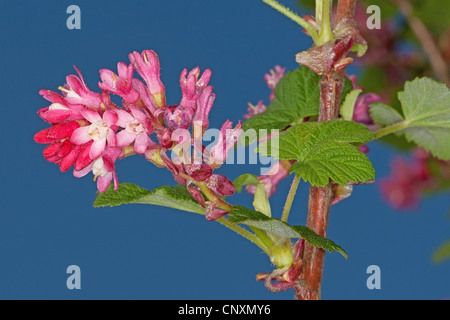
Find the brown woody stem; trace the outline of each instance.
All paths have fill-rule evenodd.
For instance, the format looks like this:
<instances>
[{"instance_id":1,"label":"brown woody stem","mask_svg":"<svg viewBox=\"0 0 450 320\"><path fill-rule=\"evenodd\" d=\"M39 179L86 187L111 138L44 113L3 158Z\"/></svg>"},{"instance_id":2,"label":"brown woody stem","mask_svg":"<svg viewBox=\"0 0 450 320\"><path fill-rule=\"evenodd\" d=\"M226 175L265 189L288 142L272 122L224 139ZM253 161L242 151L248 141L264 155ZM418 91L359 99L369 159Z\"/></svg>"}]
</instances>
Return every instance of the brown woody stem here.
<instances>
[{"instance_id":1,"label":"brown woody stem","mask_svg":"<svg viewBox=\"0 0 450 320\"><path fill-rule=\"evenodd\" d=\"M325 254L324 250L305 242L303 257L303 280L300 287L296 289L296 293L295 298L302 300L319 300L321 297L321 286ZM345 78L345 68L338 71L333 70L328 73L323 75L320 84L320 93L319 122L328 121L337 118L339 114L340 101ZM327 232L329 213L331 200L333 196L331 181L326 187L317 187L311 186L308 203L308 208L307 227L320 235L325 237ZM353 17L355 8L356 0L339 0L337 10L337 23L344 19Z\"/></svg>"}]
</instances>

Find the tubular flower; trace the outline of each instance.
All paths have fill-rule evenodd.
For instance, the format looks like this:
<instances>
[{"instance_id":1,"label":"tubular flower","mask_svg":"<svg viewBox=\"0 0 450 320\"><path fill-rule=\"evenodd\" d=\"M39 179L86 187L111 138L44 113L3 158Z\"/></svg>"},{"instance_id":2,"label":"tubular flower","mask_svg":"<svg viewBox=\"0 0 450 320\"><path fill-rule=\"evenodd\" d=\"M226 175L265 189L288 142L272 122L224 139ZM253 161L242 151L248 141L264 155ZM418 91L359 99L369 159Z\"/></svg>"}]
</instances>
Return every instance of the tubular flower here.
<instances>
[{"instance_id":1,"label":"tubular flower","mask_svg":"<svg viewBox=\"0 0 450 320\"><path fill-rule=\"evenodd\" d=\"M262 113L265 111L266 111L267 107L264 105L262 100L260 100L257 104L256 106L251 104L252 103L248 103L247 114L245 114L243 115L244 119L248 119L254 116L255 115Z\"/></svg>"},{"instance_id":2,"label":"tubular flower","mask_svg":"<svg viewBox=\"0 0 450 320\"><path fill-rule=\"evenodd\" d=\"M220 132L216 145L211 149L210 154L213 167L217 167L224 163L227 157L229 150L233 148L242 132L242 125L240 120L233 130L231 121L227 120L222 126Z\"/></svg>"},{"instance_id":3,"label":"tubular flower","mask_svg":"<svg viewBox=\"0 0 450 320\"><path fill-rule=\"evenodd\" d=\"M124 62L119 62L117 66L118 71L118 75L111 71L107 69L100 69L100 77L103 81L98 84L101 89L118 95L122 97L126 103L131 104L136 102L139 98L139 93L134 89L132 84L133 74L133 66L131 63L128 67Z\"/></svg>"},{"instance_id":4,"label":"tubular flower","mask_svg":"<svg viewBox=\"0 0 450 320\"><path fill-rule=\"evenodd\" d=\"M87 106L96 109L100 108L102 103L101 94L91 91L87 86L83 78L79 69L74 66L80 78L74 75L68 75L66 78L67 85L58 88L65 94L65 100L72 104L79 104Z\"/></svg>"},{"instance_id":5,"label":"tubular flower","mask_svg":"<svg viewBox=\"0 0 450 320\"><path fill-rule=\"evenodd\" d=\"M129 58L135 69L144 80L146 82L149 93L158 107L162 107L166 105L165 91L165 87L160 78L160 64L158 55L152 50L145 50L140 54L135 51L129 54Z\"/></svg>"},{"instance_id":6,"label":"tubular flower","mask_svg":"<svg viewBox=\"0 0 450 320\"><path fill-rule=\"evenodd\" d=\"M44 120L50 123L57 123L68 120L79 120L83 118L80 112L84 105L75 105L68 102L66 100L64 97L57 93L49 90L40 90L39 94L52 103L49 107L42 108L38 111L38 115Z\"/></svg>"},{"instance_id":7,"label":"tubular flower","mask_svg":"<svg viewBox=\"0 0 450 320\"><path fill-rule=\"evenodd\" d=\"M264 78L267 84L267 85L272 91L270 95L270 100L273 100L274 96L274 91L277 84L282 77L284 77L286 69L278 65L277 65L273 68L276 70L271 69L269 73L264 75Z\"/></svg>"},{"instance_id":8,"label":"tubular flower","mask_svg":"<svg viewBox=\"0 0 450 320\"><path fill-rule=\"evenodd\" d=\"M70 136L80 125L75 120L54 125L50 128L42 130L34 135L34 140L38 143L51 144L43 150L44 158L48 161L57 164L62 172L69 170L73 166L79 155L81 148L75 145L70 142Z\"/></svg>"},{"instance_id":9,"label":"tubular flower","mask_svg":"<svg viewBox=\"0 0 450 320\"><path fill-rule=\"evenodd\" d=\"M217 144L210 153L201 142L204 134L209 125L209 114L215 99L212 86L208 86L212 72L207 68L200 77L200 68L196 67L189 72L185 69L181 72L180 81L182 96L179 105L166 106L165 88L160 79L160 65L158 55L153 50L146 50L141 53L133 52L129 54L130 66L120 61L117 66L117 74L110 70L101 69L99 86L103 93L97 93L89 90L77 68L78 76L70 75L66 77L67 84L60 88L64 95L47 90L40 90L41 95L53 104L38 111L39 116L46 121L51 123L51 127L38 132L34 138L36 142L49 144L43 151L45 159L60 166L62 172L74 166L74 177L83 177L92 171L99 191L104 192L113 181L115 190L119 187L115 166L117 160L135 154L144 155L146 159L159 167L164 167L171 171L175 180L185 186L195 200L206 209L207 220L215 220L228 212L216 208L219 197L232 195L235 190L234 185L225 177L213 172L226 158L226 154L234 145L242 130L240 121L233 130L231 121L227 120L222 127L221 134ZM111 100L111 94L121 96L122 106L115 105ZM207 188L208 201L205 199L200 188ZM142 77L143 81L133 77L134 69ZM153 133L156 137L156 142L149 138ZM212 158L213 164L208 163Z\"/></svg>"},{"instance_id":10,"label":"tubular flower","mask_svg":"<svg viewBox=\"0 0 450 320\"><path fill-rule=\"evenodd\" d=\"M211 86L207 86L201 93L198 97L197 102L197 108L195 114L193 118L194 128L194 133L195 135L196 126L200 126L198 127L201 128L202 136L209 125L209 113L213 105L215 98L215 94L211 92L213 88Z\"/></svg>"},{"instance_id":11,"label":"tubular flower","mask_svg":"<svg viewBox=\"0 0 450 320\"><path fill-rule=\"evenodd\" d=\"M180 84L182 91L183 96L180 105L188 109L195 110L196 106L197 100L205 87L207 87L212 74L210 69L206 69L203 73L199 80L200 69L201 68L197 67L193 69L188 74L187 69L183 70L180 76Z\"/></svg>"}]
</instances>

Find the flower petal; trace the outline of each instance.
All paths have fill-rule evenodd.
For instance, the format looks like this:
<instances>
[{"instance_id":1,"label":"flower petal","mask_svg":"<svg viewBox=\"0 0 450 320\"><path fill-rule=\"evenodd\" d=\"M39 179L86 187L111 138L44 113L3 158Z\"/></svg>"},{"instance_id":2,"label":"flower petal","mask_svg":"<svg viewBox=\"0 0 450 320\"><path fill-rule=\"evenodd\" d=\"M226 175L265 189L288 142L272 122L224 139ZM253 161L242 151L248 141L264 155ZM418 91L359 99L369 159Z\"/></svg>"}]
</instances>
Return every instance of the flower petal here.
<instances>
[{"instance_id":1,"label":"flower petal","mask_svg":"<svg viewBox=\"0 0 450 320\"><path fill-rule=\"evenodd\" d=\"M81 145L90 141L91 140L91 136L89 134L89 126L85 126L77 129L73 132L70 138L70 140L73 144L80 145Z\"/></svg>"},{"instance_id":2,"label":"flower petal","mask_svg":"<svg viewBox=\"0 0 450 320\"><path fill-rule=\"evenodd\" d=\"M136 138L136 134L131 133L125 130L123 130L116 134L116 146L119 147L125 147L131 145Z\"/></svg>"},{"instance_id":3,"label":"flower petal","mask_svg":"<svg viewBox=\"0 0 450 320\"><path fill-rule=\"evenodd\" d=\"M92 160L94 160L101 156L105 149L106 145L106 138L101 138L93 143L90 150L89 155Z\"/></svg>"}]
</instances>

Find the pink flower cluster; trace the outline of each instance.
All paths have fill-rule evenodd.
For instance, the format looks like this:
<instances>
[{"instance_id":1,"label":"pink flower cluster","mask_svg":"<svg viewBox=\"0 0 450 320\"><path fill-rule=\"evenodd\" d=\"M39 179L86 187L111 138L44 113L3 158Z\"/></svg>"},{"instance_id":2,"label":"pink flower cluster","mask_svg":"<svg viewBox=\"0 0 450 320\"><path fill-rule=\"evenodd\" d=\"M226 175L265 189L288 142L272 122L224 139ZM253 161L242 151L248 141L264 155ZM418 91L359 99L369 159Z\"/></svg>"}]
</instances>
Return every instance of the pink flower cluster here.
<instances>
[{"instance_id":1,"label":"pink flower cluster","mask_svg":"<svg viewBox=\"0 0 450 320\"><path fill-rule=\"evenodd\" d=\"M445 180L450 178L450 163L432 158L429 153L422 149L416 149L412 154L412 159L409 161L402 157L394 158L390 168L392 172L390 176L380 181L380 190L382 195L388 203L396 209L411 209L417 206L423 194L439 189L440 184L439 179ZM431 167L435 168L437 175L430 170Z\"/></svg>"},{"instance_id":2,"label":"pink flower cluster","mask_svg":"<svg viewBox=\"0 0 450 320\"><path fill-rule=\"evenodd\" d=\"M241 131L241 122L234 129L229 119L223 124L218 142L210 151L201 144L201 139L209 124L208 116L215 99L212 86L208 86L212 71L207 68L200 77L200 68L196 67L189 72L185 69L181 72L180 83L183 96L179 105L171 106L166 105L165 87L160 78L160 60L153 50L146 50L141 53L135 52L129 54L130 63L118 62L117 73L107 69L101 69L99 86L101 93L91 91L87 86L79 70L75 67L78 74L66 76L66 84L59 88L63 94L41 89L40 94L52 104L38 111L39 116L52 125L34 135L35 142L49 144L43 151L45 159L58 165L63 173L74 166L73 176L82 177L90 172L94 174L99 192L104 192L110 184L114 182L114 189L118 189L118 182L115 166L117 160L133 154L143 155L150 161L160 167L166 167L172 172L177 182L187 185L189 191L202 205L206 205L202 195L196 186L189 186L194 182L202 181L219 196L234 194L234 185L225 177L212 172L224 162L227 153L234 145ZM194 147L196 162L186 158L186 147ZM111 101L111 94L122 97L122 106L117 105ZM135 70L143 80L134 77ZM169 151L176 154L172 158L167 154ZM190 128L195 134L191 139Z\"/></svg>"}]
</instances>

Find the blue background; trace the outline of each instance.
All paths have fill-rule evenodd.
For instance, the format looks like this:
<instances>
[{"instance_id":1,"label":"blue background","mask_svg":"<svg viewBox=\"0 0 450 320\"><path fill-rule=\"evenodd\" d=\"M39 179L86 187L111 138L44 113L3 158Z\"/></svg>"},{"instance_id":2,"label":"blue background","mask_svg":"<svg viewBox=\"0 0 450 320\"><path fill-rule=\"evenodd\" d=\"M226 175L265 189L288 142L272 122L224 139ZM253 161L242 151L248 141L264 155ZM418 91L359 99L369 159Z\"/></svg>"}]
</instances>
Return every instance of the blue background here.
<instances>
[{"instance_id":1,"label":"blue background","mask_svg":"<svg viewBox=\"0 0 450 320\"><path fill-rule=\"evenodd\" d=\"M69 172L62 174L55 165L45 161L41 153L44 146L34 143L33 135L48 125L36 115L37 110L49 104L37 93L42 88L54 90L65 82L65 75L74 73L72 65L79 67L91 89L95 91L100 67L115 70L117 61L128 61L128 52L152 49L159 54L162 66L162 80L166 84L168 104L177 104L181 96L178 79L182 69L198 66L213 69L212 83L218 96L211 114L211 127L218 128L227 118L236 121L246 112L247 102L257 103L262 98L267 104L269 92L262 76L277 63L291 70L296 68L295 53L307 49L311 43L298 26L259 1L148 0L144 1L11 1L3 1L0 12L1 136L0 293L2 299L292 299L293 291L276 294L268 292L255 278L256 273L272 271L270 261L257 247L218 224L205 221L204 217L167 208L141 205L129 205L112 208L92 208L97 189L91 175L78 180ZM447 216L448 194L433 197L423 201L418 209L407 213L394 212L381 198L376 184L357 187L352 197L332 208L328 236L346 249L349 255L348 261L337 253L327 254L324 274L322 295L324 299L440 299L449 297L449 262L433 265L430 259L432 251L448 238L450 222ZM150 190L164 184L174 184L171 174L148 163L142 157L131 157L117 163L120 182L133 182ZM396 151L374 143L369 155L375 166L378 178L389 175L389 162ZM291 224L305 224L308 186L303 183L295 200L295 213L290 216ZM366 268L373 263L381 267L381 290L368 290ZM68 30L66 9L71 3L81 7L81 30ZM73 264L81 267L81 290L68 290L66 268ZM245 172L258 173L258 165L225 165L220 171L232 179ZM278 192L271 199L273 212L281 212L291 178L280 184ZM251 206L251 197L245 192L232 197L233 203ZM285 4L295 7L294 1L284 0Z\"/></svg>"}]
</instances>

